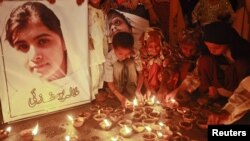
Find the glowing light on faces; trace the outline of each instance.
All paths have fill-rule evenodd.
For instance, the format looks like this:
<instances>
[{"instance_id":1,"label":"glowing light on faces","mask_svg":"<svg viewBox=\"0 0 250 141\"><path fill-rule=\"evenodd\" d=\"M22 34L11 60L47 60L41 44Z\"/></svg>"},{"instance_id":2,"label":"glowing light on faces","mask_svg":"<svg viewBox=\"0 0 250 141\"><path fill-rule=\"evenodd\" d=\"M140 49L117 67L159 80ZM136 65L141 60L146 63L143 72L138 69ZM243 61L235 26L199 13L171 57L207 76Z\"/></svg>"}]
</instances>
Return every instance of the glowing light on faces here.
<instances>
[{"instance_id":1,"label":"glowing light on faces","mask_svg":"<svg viewBox=\"0 0 250 141\"><path fill-rule=\"evenodd\" d=\"M205 41L205 45L206 45L211 54L216 55L221 55L225 53L228 48L228 46L226 45L221 45Z\"/></svg>"},{"instance_id":2,"label":"glowing light on faces","mask_svg":"<svg viewBox=\"0 0 250 141\"><path fill-rule=\"evenodd\" d=\"M146 42L146 46L148 54L152 56L158 56L160 54L161 48L161 40L158 38L150 38L150 36Z\"/></svg>"},{"instance_id":3,"label":"glowing light on faces","mask_svg":"<svg viewBox=\"0 0 250 141\"><path fill-rule=\"evenodd\" d=\"M185 57L190 57L194 55L195 55L195 54L197 51L196 47L194 47L196 46L192 44L188 44L182 43L184 44L180 44L180 47L182 52Z\"/></svg>"},{"instance_id":4,"label":"glowing light on faces","mask_svg":"<svg viewBox=\"0 0 250 141\"><path fill-rule=\"evenodd\" d=\"M113 37L116 33L121 32L131 32L131 30L129 26L120 16L119 18L119 15L114 16L116 17L112 17L112 19L110 19L108 23L109 29L109 33L110 37Z\"/></svg>"},{"instance_id":5,"label":"glowing light on faces","mask_svg":"<svg viewBox=\"0 0 250 141\"><path fill-rule=\"evenodd\" d=\"M130 56L132 52L131 50L126 48L120 47L116 47L115 50L114 50L117 57L119 61L122 61L130 57Z\"/></svg>"}]
</instances>

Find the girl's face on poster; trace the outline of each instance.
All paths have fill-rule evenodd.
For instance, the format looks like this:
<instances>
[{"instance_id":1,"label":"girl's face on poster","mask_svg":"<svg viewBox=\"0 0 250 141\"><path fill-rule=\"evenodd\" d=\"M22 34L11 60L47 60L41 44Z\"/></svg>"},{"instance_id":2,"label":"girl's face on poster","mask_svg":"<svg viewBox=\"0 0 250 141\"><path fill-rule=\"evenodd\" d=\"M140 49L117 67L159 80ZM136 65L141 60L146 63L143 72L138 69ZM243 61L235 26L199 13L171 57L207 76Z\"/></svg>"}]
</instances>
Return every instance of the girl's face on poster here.
<instances>
[{"instance_id":1,"label":"girl's face on poster","mask_svg":"<svg viewBox=\"0 0 250 141\"><path fill-rule=\"evenodd\" d=\"M118 16L117 16L113 17L113 18L109 20L108 24L109 28L109 30L110 34L109 32L110 37L113 37L116 33L121 32L131 32L130 27L129 29L129 25L127 25L127 24L123 19Z\"/></svg>"},{"instance_id":2,"label":"girl's face on poster","mask_svg":"<svg viewBox=\"0 0 250 141\"><path fill-rule=\"evenodd\" d=\"M64 77L66 73L67 68L66 53L65 45L63 41L59 35L54 32L53 32L46 27L40 20L32 20L23 28L17 31L17 35L15 37L13 41L15 49L27 55L27 64L26 64L28 68L32 73L36 74L42 78L44 78L49 81Z\"/></svg>"},{"instance_id":3,"label":"girl's face on poster","mask_svg":"<svg viewBox=\"0 0 250 141\"><path fill-rule=\"evenodd\" d=\"M184 56L188 58L194 56L197 51L196 46L193 44L187 44L184 43L180 44L181 51Z\"/></svg>"},{"instance_id":4,"label":"girl's face on poster","mask_svg":"<svg viewBox=\"0 0 250 141\"><path fill-rule=\"evenodd\" d=\"M210 53L214 55L223 55L225 53L228 48L228 46L226 45L222 45L209 42L205 41L205 45L207 46Z\"/></svg>"},{"instance_id":5,"label":"girl's face on poster","mask_svg":"<svg viewBox=\"0 0 250 141\"><path fill-rule=\"evenodd\" d=\"M146 45L147 51L150 56L154 56L154 57L159 55L161 50L161 40L158 38L148 38L147 42L146 40Z\"/></svg>"}]
</instances>

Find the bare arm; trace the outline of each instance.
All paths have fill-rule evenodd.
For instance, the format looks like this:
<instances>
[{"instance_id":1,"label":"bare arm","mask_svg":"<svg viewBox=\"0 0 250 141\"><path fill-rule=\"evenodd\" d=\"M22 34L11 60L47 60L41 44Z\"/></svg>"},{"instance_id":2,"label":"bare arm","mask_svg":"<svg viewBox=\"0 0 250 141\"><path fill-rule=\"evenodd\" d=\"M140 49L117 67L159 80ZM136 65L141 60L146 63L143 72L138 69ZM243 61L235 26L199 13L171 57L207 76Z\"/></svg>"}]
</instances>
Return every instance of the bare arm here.
<instances>
[{"instance_id":1,"label":"bare arm","mask_svg":"<svg viewBox=\"0 0 250 141\"><path fill-rule=\"evenodd\" d=\"M121 103L124 108L125 106L126 98L121 94L119 90L118 90L113 82L107 82L108 86L111 91L118 99Z\"/></svg>"}]
</instances>

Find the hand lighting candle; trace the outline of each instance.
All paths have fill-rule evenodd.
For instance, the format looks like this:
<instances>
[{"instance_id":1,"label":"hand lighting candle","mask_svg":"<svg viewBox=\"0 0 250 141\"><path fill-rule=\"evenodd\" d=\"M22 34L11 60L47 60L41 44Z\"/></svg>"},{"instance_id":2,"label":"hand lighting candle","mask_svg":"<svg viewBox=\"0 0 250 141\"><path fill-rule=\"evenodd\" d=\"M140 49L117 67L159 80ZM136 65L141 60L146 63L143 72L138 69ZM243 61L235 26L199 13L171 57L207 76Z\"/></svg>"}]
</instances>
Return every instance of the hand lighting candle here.
<instances>
[{"instance_id":1,"label":"hand lighting candle","mask_svg":"<svg viewBox=\"0 0 250 141\"><path fill-rule=\"evenodd\" d=\"M8 137L8 136L11 131L11 127L7 127L5 130L0 130L0 140L4 139L4 138Z\"/></svg>"},{"instance_id":2,"label":"hand lighting candle","mask_svg":"<svg viewBox=\"0 0 250 141\"><path fill-rule=\"evenodd\" d=\"M38 124L37 124L34 129L26 129L21 131L20 134L21 137L23 141L33 141L35 135L36 136L38 132Z\"/></svg>"}]
</instances>

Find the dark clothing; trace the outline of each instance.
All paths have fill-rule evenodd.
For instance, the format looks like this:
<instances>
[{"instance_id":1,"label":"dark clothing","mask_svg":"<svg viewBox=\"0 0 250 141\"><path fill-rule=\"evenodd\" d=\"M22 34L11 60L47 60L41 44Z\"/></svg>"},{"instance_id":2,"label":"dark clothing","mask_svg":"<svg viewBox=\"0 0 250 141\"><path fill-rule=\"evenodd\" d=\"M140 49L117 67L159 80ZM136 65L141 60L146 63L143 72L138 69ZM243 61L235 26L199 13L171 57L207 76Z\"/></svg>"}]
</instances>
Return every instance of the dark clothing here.
<instances>
[{"instance_id":1,"label":"dark clothing","mask_svg":"<svg viewBox=\"0 0 250 141\"><path fill-rule=\"evenodd\" d=\"M198 69L200 77L201 84L200 88L200 92L204 93L208 91L208 87L210 86L214 86L218 88L222 87L228 90L233 91L236 89L242 79L249 75L250 75L250 62L243 58L239 56L237 57L241 59L235 59L235 62L231 64L227 63L223 57L222 56L218 57L211 55L203 55L198 61ZM250 56L250 51L249 54Z\"/></svg>"}]
</instances>

